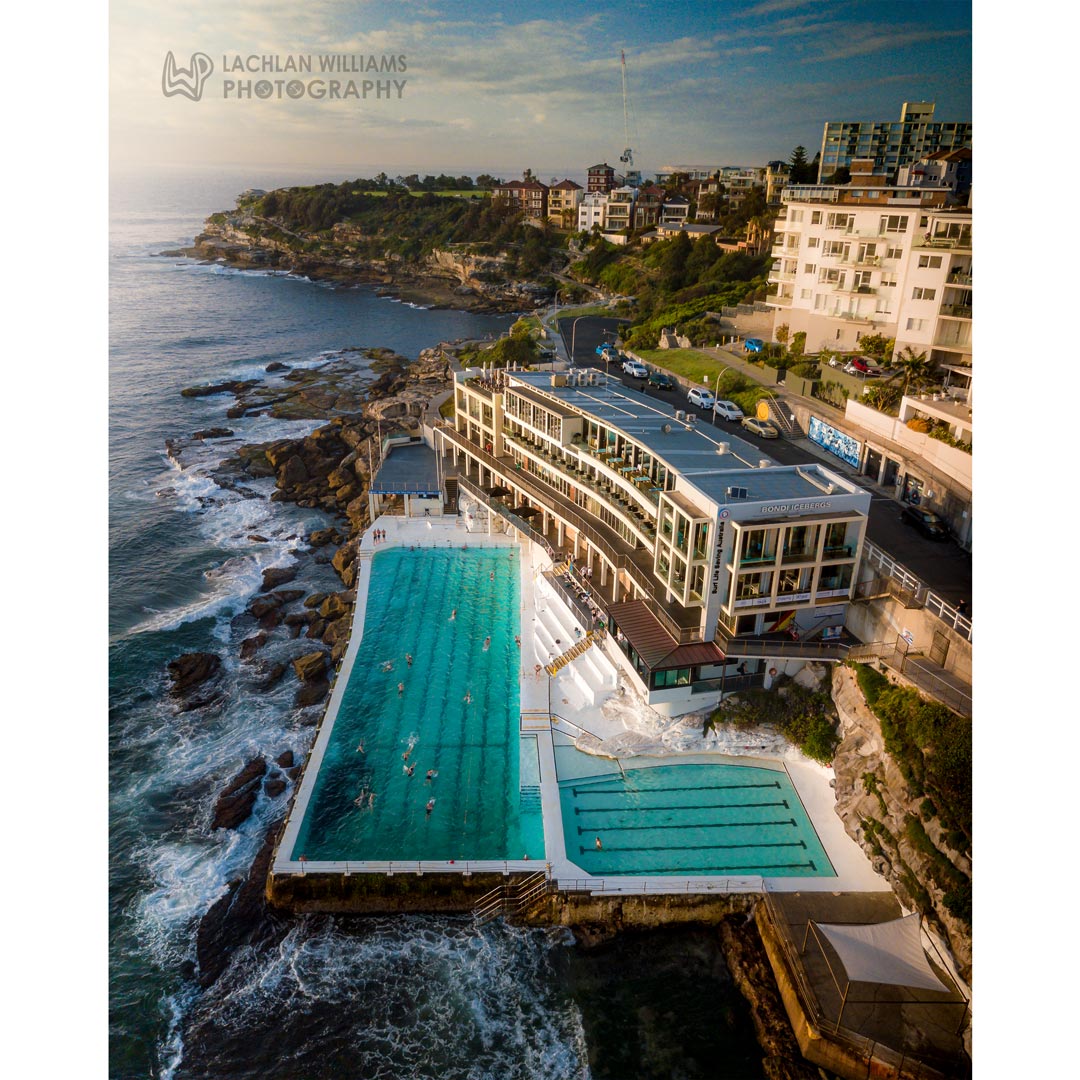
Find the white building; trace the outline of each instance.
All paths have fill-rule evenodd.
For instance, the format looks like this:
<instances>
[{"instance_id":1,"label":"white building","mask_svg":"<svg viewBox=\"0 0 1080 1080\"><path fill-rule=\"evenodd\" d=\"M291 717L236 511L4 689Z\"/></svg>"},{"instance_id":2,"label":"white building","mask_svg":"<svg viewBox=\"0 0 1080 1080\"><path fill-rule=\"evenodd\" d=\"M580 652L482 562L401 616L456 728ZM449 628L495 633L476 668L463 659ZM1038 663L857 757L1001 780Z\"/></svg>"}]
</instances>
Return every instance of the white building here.
<instances>
[{"instance_id":1,"label":"white building","mask_svg":"<svg viewBox=\"0 0 1080 1080\"><path fill-rule=\"evenodd\" d=\"M577 227L579 231L591 231L594 225L598 225L602 231L606 228L606 213L608 201L608 195L604 192L589 192L584 194L577 208Z\"/></svg>"},{"instance_id":2,"label":"white building","mask_svg":"<svg viewBox=\"0 0 1080 1080\"><path fill-rule=\"evenodd\" d=\"M946 207L947 188L897 187L863 169L872 163L854 162L851 184L840 186L816 185L789 186L783 193L785 212L776 220L769 302L776 310L774 325L787 324L791 333L806 332L806 353L827 349L855 351L862 336L873 333L895 338L898 351L909 345L952 373L959 384L970 383L972 298L972 215L970 209Z\"/></svg>"},{"instance_id":3,"label":"white building","mask_svg":"<svg viewBox=\"0 0 1080 1080\"><path fill-rule=\"evenodd\" d=\"M436 440L442 472L460 494L555 553L565 568L566 588L582 589L606 632L600 645L632 677L650 705L678 712L708 704L721 694L768 682L779 671L794 672L807 659L842 659L837 642L855 586L870 500L869 493L822 465L779 466L742 439L635 391L597 371L562 373L469 370L455 374L454 424L438 426Z\"/></svg>"}]
</instances>

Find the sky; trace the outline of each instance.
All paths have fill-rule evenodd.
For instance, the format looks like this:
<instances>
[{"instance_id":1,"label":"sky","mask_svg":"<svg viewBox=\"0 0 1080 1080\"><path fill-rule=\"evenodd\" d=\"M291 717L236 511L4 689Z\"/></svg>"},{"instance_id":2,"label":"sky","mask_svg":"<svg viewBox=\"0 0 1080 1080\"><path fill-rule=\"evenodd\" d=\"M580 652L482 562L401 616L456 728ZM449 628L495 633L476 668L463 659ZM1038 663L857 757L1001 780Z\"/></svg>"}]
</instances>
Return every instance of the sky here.
<instances>
[{"instance_id":1,"label":"sky","mask_svg":"<svg viewBox=\"0 0 1080 1080\"><path fill-rule=\"evenodd\" d=\"M508 178L530 167L538 177L582 177L588 166L604 159L616 165L629 137L635 164L646 176L669 165L764 164L804 145L813 158L827 120L895 120L903 101L935 100L939 120L972 119L971 4L966 0L761 0L757 2L594 2L587 5L477 0L370 2L359 0L178 0L167 7L156 0L114 0L110 9L110 151L113 168L154 164L324 166L356 175L490 172ZM214 64L198 101L162 92L162 70L169 51L181 69L200 51ZM309 85L333 78L363 93L363 81L392 80L388 97L352 97L311 99ZM320 74L321 56L342 55L353 68L394 56L398 71ZM262 72L262 57L312 57L313 71ZM620 52L625 51L629 125L624 120ZM275 84L267 100L253 96L259 78ZM302 97L290 98L286 85L292 79L304 83Z\"/></svg>"}]
</instances>

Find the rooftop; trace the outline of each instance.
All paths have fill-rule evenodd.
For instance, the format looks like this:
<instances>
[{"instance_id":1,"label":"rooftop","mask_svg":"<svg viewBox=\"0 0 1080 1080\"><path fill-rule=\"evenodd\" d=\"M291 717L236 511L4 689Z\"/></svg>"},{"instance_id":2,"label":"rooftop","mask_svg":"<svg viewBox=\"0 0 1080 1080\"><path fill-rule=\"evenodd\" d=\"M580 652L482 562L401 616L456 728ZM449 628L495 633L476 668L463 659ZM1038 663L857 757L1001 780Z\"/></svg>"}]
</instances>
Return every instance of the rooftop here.
<instances>
[{"instance_id":1,"label":"rooftop","mask_svg":"<svg viewBox=\"0 0 1080 1080\"><path fill-rule=\"evenodd\" d=\"M766 457L758 447L723 429L704 423L691 423L675 418L675 408L623 386L621 382L599 373L596 385L555 385L549 372L509 372L510 385L532 390L528 397L545 399L573 412L587 414L630 438L684 477L707 498L719 504L730 503L727 487L747 488L747 497L738 499L738 504L857 494L861 489L819 465L780 466ZM770 468L760 468L761 461L767 462Z\"/></svg>"},{"instance_id":2,"label":"rooftop","mask_svg":"<svg viewBox=\"0 0 1080 1080\"><path fill-rule=\"evenodd\" d=\"M423 494L438 495L440 488L435 453L421 442L404 445L389 445L387 454L370 486L371 493L388 494Z\"/></svg>"}]
</instances>

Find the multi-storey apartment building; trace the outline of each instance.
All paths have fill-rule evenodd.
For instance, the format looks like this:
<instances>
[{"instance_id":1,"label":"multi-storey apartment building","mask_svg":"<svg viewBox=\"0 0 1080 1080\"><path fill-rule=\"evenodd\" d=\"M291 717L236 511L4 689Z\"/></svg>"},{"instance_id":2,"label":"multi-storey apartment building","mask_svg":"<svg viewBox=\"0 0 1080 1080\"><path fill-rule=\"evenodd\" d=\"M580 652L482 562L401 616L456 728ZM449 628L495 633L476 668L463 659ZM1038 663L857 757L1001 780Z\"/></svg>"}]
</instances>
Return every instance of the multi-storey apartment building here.
<instances>
[{"instance_id":1,"label":"multi-storey apartment building","mask_svg":"<svg viewBox=\"0 0 1080 1080\"><path fill-rule=\"evenodd\" d=\"M502 518L563 558L597 610L616 657L653 706L686 705L694 694L737 689L782 670L797 640L803 654L832 657L853 592L870 500L869 494L822 465L778 466L755 447L593 371L562 374L472 369L455 374L455 421L435 429L442 470L465 500Z\"/></svg>"},{"instance_id":2,"label":"multi-storey apartment building","mask_svg":"<svg viewBox=\"0 0 1080 1080\"><path fill-rule=\"evenodd\" d=\"M772 207L777 207L781 205L781 193L787 185L790 174L790 165L786 162L777 160L767 163L765 178L766 198L767 204Z\"/></svg>"},{"instance_id":3,"label":"multi-storey apartment building","mask_svg":"<svg viewBox=\"0 0 1080 1080\"><path fill-rule=\"evenodd\" d=\"M577 211L577 227L579 231L591 231L594 226L599 226L602 231L606 228L606 214L609 196L604 192L587 192L582 199Z\"/></svg>"},{"instance_id":4,"label":"multi-storey apartment building","mask_svg":"<svg viewBox=\"0 0 1080 1080\"><path fill-rule=\"evenodd\" d=\"M690 207L689 200L680 195L665 195L658 224L677 227L687 221Z\"/></svg>"},{"instance_id":5,"label":"multi-storey apartment building","mask_svg":"<svg viewBox=\"0 0 1080 1080\"><path fill-rule=\"evenodd\" d=\"M596 192L606 193L612 190L616 185L615 170L605 162L589 167L587 174L587 192L592 193Z\"/></svg>"},{"instance_id":6,"label":"multi-storey apartment building","mask_svg":"<svg viewBox=\"0 0 1080 1080\"><path fill-rule=\"evenodd\" d=\"M783 193L785 212L775 223L770 304L777 309L775 324L786 323L792 333L806 331L806 352L824 349L855 350L862 335L876 333L895 338L898 351L909 345L940 366L970 372L972 299L972 217L970 209L946 206L948 188L898 187L869 172L871 162L853 162L851 184L840 186L818 185L790 186Z\"/></svg>"},{"instance_id":7,"label":"multi-storey apartment building","mask_svg":"<svg viewBox=\"0 0 1080 1080\"><path fill-rule=\"evenodd\" d=\"M548 217L548 186L535 180L521 181L514 180L497 186L493 190L492 195L494 200L503 202L523 212L526 218L541 221Z\"/></svg>"},{"instance_id":8,"label":"multi-storey apartment building","mask_svg":"<svg viewBox=\"0 0 1080 1080\"><path fill-rule=\"evenodd\" d=\"M664 189L656 185L651 184L638 188L633 207L633 228L638 229L657 224L660 219L665 193Z\"/></svg>"},{"instance_id":9,"label":"multi-storey apartment building","mask_svg":"<svg viewBox=\"0 0 1080 1080\"><path fill-rule=\"evenodd\" d=\"M582 186L569 179L565 179L558 183L551 185L548 190L548 214L550 219L564 228L572 228L576 225L578 209L584 193Z\"/></svg>"},{"instance_id":10,"label":"multi-storey apartment building","mask_svg":"<svg viewBox=\"0 0 1080 1080\"><path fill-rule=\"evenodd\" d=\"M609 192L606 213L606 230L612 232L631 228L633 224L633 214L637 191L634 187L626 185L618 188L614 188Z\"/></svg>"},{"instance_id":11,"label":"multi-storey apartment building","mask_svg":"<svg viewBox=\"0 0 1080 1080\"><path fill-rule=\"evenodd\" d=\"M966 147L955 150L944 150L925 155L911 164L899 167L896 182L902 186L916 186L949 187L956 201L962 203L968 201L972 184L972 151Z\"/></svg>"},{"instance_id":12,"label":"multi-storey apartment building","mask_svg":"<svg viewBox=\"0 0 1080 1080\"><path fill-rule=\"evenodd\" d=\"M904 102L898 122L827 122L824 127L820 156L818 180L829 177L842 166L849 167L856 158L872 160L874 173L889 178L895 178L899 167L915 162L926 154L942 150L952 150L972 144L972 123L959 121L939 122L934 121L934 102Z\"/></svg>"}]
</instances>

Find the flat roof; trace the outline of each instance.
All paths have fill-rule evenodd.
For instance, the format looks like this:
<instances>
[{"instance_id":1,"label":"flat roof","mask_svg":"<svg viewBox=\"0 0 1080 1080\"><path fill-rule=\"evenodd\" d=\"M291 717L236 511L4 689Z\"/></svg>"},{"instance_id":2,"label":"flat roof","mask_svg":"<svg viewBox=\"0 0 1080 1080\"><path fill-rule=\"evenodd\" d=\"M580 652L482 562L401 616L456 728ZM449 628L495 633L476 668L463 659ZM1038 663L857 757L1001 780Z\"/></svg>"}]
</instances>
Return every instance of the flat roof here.
<instances>
[{"instance_id":1,"label":"flat roof","mask_svg":"<svg viewBox=\"0 0 1080 1080\"><path fill-rule=\"evenodd\" d=\"M675 417L676 408L627 387L602 372L596 372L596 384L555 386L550 372L511 371L507 373L511 388L531 388L539 398L559 403L578 414L583 414L630 438L677 473L705 497L719 504L742 504L748 502L837 497L862 493L856 485L818 464L779 466L756 445L706 422L687 423ZM747 488L747 498L734 500L727 496L728 486ZM718 453L721 443L728 446L727 453ZM762 460L769 461L769 468L758 467Z\"/></svg>"},{"instance_id":2,"label":"flat roof","mask_svg":"<svg viewBox=\"0 0 1080 1080\"><path fill-rule=\"evenodd\" d=\"M392 445L370 486L370 492L378 494L425 494L434 497L440 493L435 452L421 442L405 445Z\"/></svg>"}]
</instances>

